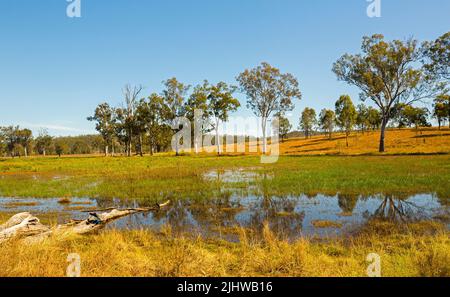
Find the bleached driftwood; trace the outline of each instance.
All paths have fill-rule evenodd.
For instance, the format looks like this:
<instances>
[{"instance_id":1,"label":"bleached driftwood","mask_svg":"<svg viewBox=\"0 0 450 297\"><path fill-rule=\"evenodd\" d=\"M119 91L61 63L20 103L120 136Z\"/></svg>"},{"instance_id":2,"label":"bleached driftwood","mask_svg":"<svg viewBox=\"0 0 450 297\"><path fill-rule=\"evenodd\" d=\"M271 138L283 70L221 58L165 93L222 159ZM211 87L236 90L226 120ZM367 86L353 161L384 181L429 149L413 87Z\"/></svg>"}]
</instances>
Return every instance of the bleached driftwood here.
<instances>
[{"instance_id":1,"label":"bleached driftwood","mask_svg":"<svg viewBox=\"0 0 450 297\"><path fill-rule=\"evenodd\" d=\"M120 218L133 214L146 212L157 211L171 203L168 201L162 204L157 204L153 207L143 208L115 209L109 209L105 212L97 213L97 212L106 210L89 211L89 217L85 220L72 220L71 222L51 228L40 223L38 218L27 212L17 214L12 217L4 224L0 226L0 244L15 239L25 240L28 242L35 242L51 236L60 236L74 234L87 234L95 232L103 228L109 223Z\"/></svg>"}]
</instances>

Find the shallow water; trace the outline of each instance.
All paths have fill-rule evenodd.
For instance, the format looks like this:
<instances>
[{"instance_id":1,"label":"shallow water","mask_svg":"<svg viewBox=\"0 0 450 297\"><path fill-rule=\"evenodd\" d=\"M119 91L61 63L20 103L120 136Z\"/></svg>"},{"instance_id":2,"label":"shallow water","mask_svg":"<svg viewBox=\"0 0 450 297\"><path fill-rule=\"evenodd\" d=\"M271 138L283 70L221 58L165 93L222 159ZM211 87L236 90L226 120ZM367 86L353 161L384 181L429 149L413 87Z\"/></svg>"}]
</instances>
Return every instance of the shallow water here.
<instances>
[{"instance_id":1,"label":"shallow water","mask_svg":"<svg viewBox=\"0 0 450 297\"><path fill-rule=\"evenodd\" d=\"M239 237L236 227L242 227L257 237L266 221L272 230L279 236L293 240L303 236L335 236L350 232L373 217L394 220L399 222L426 219L449 218L449 207L441 204L438 198L431 194L421 194L401 199L392 196L380 195L365 197L358 195L340 195L332 196L318 195L314 197L303 195L292 197L265 197L250 195L235 194L227 192L216 198L206 198L200 201L186 199L172 201L171 205L157 213L138 214L123 218L109 225L108 228L127 229L146 229L159 230L165 226L170 226L173 233L181 233L200 234L206 237L218 237L231 241L237 241ZM114 207L143 207L153 205L148 201L90 198L72 198L70 204L60 204L58 199L14 198L0 198L0 212L16 213L27 211L39 216L44 214L60 224L71 219L85 219L88 215L84 210ZM318 221L324 223L325 228L316 226Z\"/></svg>"}]
</instances>

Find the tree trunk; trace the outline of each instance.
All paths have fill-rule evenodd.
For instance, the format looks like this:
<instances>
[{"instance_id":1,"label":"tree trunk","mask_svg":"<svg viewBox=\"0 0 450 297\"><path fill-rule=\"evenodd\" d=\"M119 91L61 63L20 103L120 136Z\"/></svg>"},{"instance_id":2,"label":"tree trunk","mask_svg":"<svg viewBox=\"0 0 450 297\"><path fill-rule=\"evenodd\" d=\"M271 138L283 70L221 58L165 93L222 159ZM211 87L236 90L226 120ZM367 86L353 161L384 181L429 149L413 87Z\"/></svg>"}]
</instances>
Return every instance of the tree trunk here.
<instances>
[{"instance_id":1,"label":"tree trunk","mask_svg":"<svg viewBox=\"0 0 450 297\"><path fill-rule=\"evenodd\" d=\"M215 143L216 141L217 151L218 155L221 155L222 150L221 149L221 143L219 135L219 122L220 121L216 120L216 136Z\"/></svg>"},{"instance_id":2,"label":"tree trunk","mask_svg":"<svg viewBox=\"0 0 450 297\"><path fill-rule=\"evenodd\" d=\"M379 151L380 153L384 153L385 151L385 132L387 124L387 120L384 118L383 118L381 126L381 132L380 136Z\"/></svg>"},{"instance_id":3,"label":"tree trunk","mask_svg":"<svg viewBox=\"0 0 450 297\"><path fill-rule=\"evenodd\" d=\"M106 145L105 148L105 156L108 156L108 150L109 152L108 148L108 145Z\"/></svg>"},{"instance_id":4,"label":"tree trunk","mask_svg":"<svg viewBox=\"0 0 450 297\"><path fill-rule=\"evenodd\" d=\"M179 156L179 142L180 138L179 140L178 136L176 136L175 151L176 149L176 156Z\"/></svg>"},{"instance_id":5,"label":"tree trunk","mask_svg":"<svg viewBox=\"0 0 450 297\"><path fill-rule=\"evenodd\" d=\"M267 152L267 145L266 132L267 118L263 118L262 121L262 125L263 141L263 154L266 154Z\"/></svg>"},{"instance_id":6,"label":"tree trunk","mask_svg":"<svg viewBox=\"0 0 450 297\"><path fill-rule=\"evenodd\" d=\"M142 149L143 145L143 138L141 133L139 136L139 149L140 155L142 158L143 154L143 147Z\"/></svg>"},{"instance_id":7,"label":"tree trunk","mask_svg":"<svg viewBox=\"0 0 450 297\"><path fill-rule=\"evenodd\" d=\"M24 156L27 157L28 157L27 147L25 145L24 150Z\"/></svg>"},{"instance_id":8,"label":"tree trunk","mask_svg":"<svg viewBox=\"0 0 450 297\"><path fill-rule=\"evenodd\" d=\"M349 147L348 136L349 138L349 134L347 131L346 133L346 145L347 149Z\"/></svg>"},{"instance_id":9,"label":"tree trunk","mask_svg":"<svg viewBox=\"0 0 450 297\"><path fill-rule=\"evenodd\" d=\"M198 154L198 143L197 139L194 139L194 148L195 154Z\"/></svg>"}]
</instances>

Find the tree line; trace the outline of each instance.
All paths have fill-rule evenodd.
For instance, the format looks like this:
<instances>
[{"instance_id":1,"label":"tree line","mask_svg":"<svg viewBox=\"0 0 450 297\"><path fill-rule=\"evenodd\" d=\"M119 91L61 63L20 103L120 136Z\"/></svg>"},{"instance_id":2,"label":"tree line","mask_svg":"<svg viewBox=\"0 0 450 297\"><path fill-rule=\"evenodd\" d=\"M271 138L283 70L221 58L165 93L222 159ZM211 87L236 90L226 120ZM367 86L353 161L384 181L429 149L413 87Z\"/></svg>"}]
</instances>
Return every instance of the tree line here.
<instances>
[{"instance_id":1,"label":"tree line","mask_svg":"<svg viewBox=\"0 0 450 297\"><path fill-rule=\"evenodd\" d=\"M102 138L98 135L84 135L78 136L56 137L50 136L46 130L42 129L38 134L38 136L34 137L32 131L28 129L22 129L18 126L10 126L6 127L0 127L0 156L20 157L22 156L26 157L31 154L38 155L67 155L90 154L103 152L104 148L104 143Z\"/></svg>"},{"instance_id":2,"label":"tree line","mask_svg":"<svg viewBox=\"0 0 450 297\"><path fill-rule=\"evenodd\" d=\"M328 135L329 139L332 139L332 133L336 131L345 132L348 147L348 138L352 132L356 130L364 134L365 132L379 130L382 123L382 115L379 110L371 106L366 106L363 102L355 106L349 95L343 95L335 102L335 110L327 109L322 109L318 116L313 108L306 107L301 114L299 124L299 130L303 132L306 139L310 138L313 134L320 132ZM391 112L390 127L397 128L413 127L417 130L421 127L431 127L430 119L434 118L438 121L439 129L450 119L449 114L450 95L440 95L434 101L432 112L427 107L417 107L403 103L398 103L393 107Z\"/></svg>"},{"instance_id":3,"label":"tree line","mask_svg":"<svg viewBox=\"0 0 450 297\"><path fill-rule=\"evenodd\" d=\"M348 137L355 127L361 131L380 130L379 151L384 152L385 131L388 126L409 127L429 126L430 117L436 118L440 127L450 120L450 99L448 87L450 75L450 31L435 40L421 43L413 39L386 41L381 34L363 37L360 54L345 54L334 63L332 69L337 79L359 88L361 104L355 106L349 95L343 95L336 101L334 110L322 109L318 116L313 108L305 108L300 116L300 128L308 138L319 129L330 136L337 126ZM227 120L241 105L235 94L238 90L247 97L246 105L257 117L261 118L262 144L263 153L267 152L267 139L266 135L268 120L273 116L279 116L279 136L283 140L293 128L285 114L294 109L294 100L302 100L298 79L290 73L284 73L266 62L254 68L245 70L236 77L237 87L223 82L213 84L206 81L193 87L171 78L163 82L163 91L159 93L154 92L147 96L143 95L144 87L126 85L123 89L123 103L119 106L112 106L106 102L99 104L88 120L94 122L100 135L99 143L89 143L90 151L100 146L105 154L123 153L127 155L159 152L171 150L172 138L184 127L179 118L184 118L193 123L199 115L205 124L200 126L201 134L215 132L217 152L221 153L219 125ZM22 152L26 156L32 151L41 154L71 152L83 149L73 143L71 147L61 139L57 141L44 133L34 139L30 130L17 127L5 127L0 130L0 152L8 152L12 155ZM424 102L434 99L433 110L413 106L418 102ZM199 152L199 141L193 137L192 144L195 152ZM175 141L175 152L179 154L179 141ZM364 102L370 102L372 106L366 106Z\"/></svg>"}]
</instances>

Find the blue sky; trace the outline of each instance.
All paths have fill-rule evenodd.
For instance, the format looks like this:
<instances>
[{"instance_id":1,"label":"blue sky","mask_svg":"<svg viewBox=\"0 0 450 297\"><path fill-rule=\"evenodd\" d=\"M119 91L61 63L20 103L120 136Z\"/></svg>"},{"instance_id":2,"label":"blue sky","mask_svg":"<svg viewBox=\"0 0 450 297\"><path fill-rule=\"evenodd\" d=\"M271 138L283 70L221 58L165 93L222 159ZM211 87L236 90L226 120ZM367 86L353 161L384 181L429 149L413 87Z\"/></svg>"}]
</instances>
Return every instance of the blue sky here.
<instances>
[{"instance_id":1,"label":"blue sky","mask_svg":"<svg viewBox=\"0 0 450 297\"><path fill-rule=\"evenodd\" d=\"M121 88L127 83L144 85L146 94L161 91L161 81L174 76L185 83L194 85L206 78L212 82L223 81L235 84L235 77L242 71L266 61L286 72L294 74L299 80L304 99L297 101L292 117L295 127L301 110L307 106L320 110L324 107L332 108L340 94L349 94L358 102L358 90L337 80L331 70L332 64L345 52L355 53L359 51L362 36L380 32L390 39L414 37L420 40L432 40L450 30L450 0L382 0L382 18L369 18L366 14L367 0L303 0L81 0L81 18L67 18L66 13L67 2L63 0L0 0L0 125L19 124L37 131L39 127L46 127L52 135L73 135L94 132L94 124L85 120L91 114L97 104L106 101L117 106L121 101ZM243 107L236 115L244 116L251 113ZM239 94L242 105L245 106L245 97Z\"/></svg>"}]
</instances>

